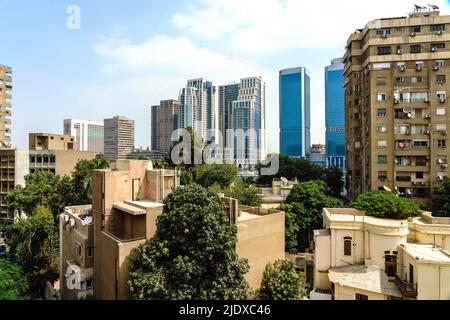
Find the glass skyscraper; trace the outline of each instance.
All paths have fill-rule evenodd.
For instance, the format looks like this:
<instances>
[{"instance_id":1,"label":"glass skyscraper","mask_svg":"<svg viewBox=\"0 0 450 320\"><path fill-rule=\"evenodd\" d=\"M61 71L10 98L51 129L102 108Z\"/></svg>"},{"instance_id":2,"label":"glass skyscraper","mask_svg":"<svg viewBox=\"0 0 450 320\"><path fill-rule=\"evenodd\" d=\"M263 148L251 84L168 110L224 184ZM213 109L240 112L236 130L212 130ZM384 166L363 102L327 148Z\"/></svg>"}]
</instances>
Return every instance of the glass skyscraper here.
<instances>
[{"instance_id":1,"label":"glass skyscraper","mask_svg":"<svg viewBox=\"0 0 450 320\"><path fill-rule=\"evenodd\" d=\"M341 58L333 59L331 65L326 67L325 72L325 85L326 107L326 138L327 160L327 166L332 166L339 167L342 172L346 172L346 166L345 162L346 150L345 117L345 102L344 77L343 73L344 65Z\"/></svg>"},{"instance_id":2,"label":"glass skyscraper","mask_svg":"<svg viewBox=\"0 0 450 320\"><path fill-rule=\"evenodd\" d=\"M280 71L279 81L280 101L279 105L280 109L280 153L291 157L304 158L311 154L310 115L310 73L306 68L301 67L297 68L293 68Z\"/></svg>"}]
</instances>

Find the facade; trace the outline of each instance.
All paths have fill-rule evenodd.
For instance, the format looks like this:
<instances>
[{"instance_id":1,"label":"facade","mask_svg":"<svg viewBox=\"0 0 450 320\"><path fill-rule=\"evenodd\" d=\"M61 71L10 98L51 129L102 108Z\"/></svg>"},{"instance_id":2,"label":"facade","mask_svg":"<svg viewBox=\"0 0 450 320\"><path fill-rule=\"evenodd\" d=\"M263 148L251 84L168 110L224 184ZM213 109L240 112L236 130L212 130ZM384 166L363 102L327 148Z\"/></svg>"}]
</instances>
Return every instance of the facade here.
<instances>
[{"instance_id":1,"label":"facade","mask_svg":"<svg viewBox=\"0 0 450 320\"><path fill-rule=\"evenodd\" d=\"M450 76L449 35L445 32L450 26L450 16L441 16L439 11L414 12L407 17L375 20L368 23L364 29L358 30L350 36L344 58L345 70L346 110L347 156L349 197L353 198L369 191L389 188L399 195L425 202L431 198L435 189L448 174L447 162L450 158L447 136L449 125L449 114L446 110L448 103L448 86L445 79Z\"/></svg>"},{"instance_id":2,"label":"facade","mask_svg":"<svg viewBox=\"0 0 450 320\"><path fill-rule=\"evenodd\" d=\"M89 151L61 150L49 149L51 150L29 150L29 172L33 173L37 171L43 171L50 172L61 177L66 176L70 176L78 162L82 160L91 160L94 158L94 154Z\"/></svg>"},{"instance_id":3,"label":"facade","mask_svg":"<svg viewBox=\"0 0 450 320\"><path fill-rule=\"evenodd\" d=\"M74 150L75 142L74 137L66 135L53 134L47 133L29 133L29 151L56 150Z\"/></svg>"},{"instance_id":4,"label":"facade","mask_svg":"<svg viewBox=\"0 0 450 320\"><path fill-rule=\"evenodd\" d=\"M185 88L181 89L179 97L179 104L177 114L177 129L183 129L192 128L194 132L206 142L210 142L215 134L216 127L215 124L216 118L215 113L216 87L210 82L200 78L198 79L189 80Z\"/></svg>"},{"instance_id":5,"label":"facade","mask_svg":"<svg viewBox=\"0 0 450 320\"><path fill-rule=\"evenodd\" d=\"M151 132L152 150L167 153L170 151L172 144L172 135L176 127L177 112L178 104L178 100L162 100L158 106L153 106L151 110Z\"/></svg>"},{"instance_id":6,"label":"facade","mask_svg":"<svg viewBox=\"0 0 450 320\"><path fill-rule=\"evenodd\" d=\"M12 87L12 68L5 66L0 64L0 128L0 148L10 148L11 136L10 138L11 130L10 126L11 124L11 101L12 97L11 93Z\"/></svg>"},{"instance_id":7,"label":"facade","mask_svg":"<svg viewBox=\"0 0 450 320\"><path fill-rule=\"evenodd\" d=\"M450 218L437 218L425 212L418 217L407 220L395 220L370 217L355 209L323 209L324 229L315 231L315 257L314 290L311 295L312 300L393 300L397 299L412 300L450 300L450 255L448 251L450 244Z\"/></svg>"},{"instance_id":8,"label":"facade","mask_svg":"<svg viewBox=\"0 0 450 320\"><path fill-rule=\"evenodd\" d=\"M232 83L234 84L223 85L219 86L218 92L219 128L219 137L223 151L223 156L224 160L229 161L233 161L233 152L232 147L234 143L233 106L234 101L238 100L240 84L238 83ZM229 136L228 134L233 131L233 136Z\"/></svg>"},{"instance_id":9,"label":"facade","mask_svg":"<svg viewBox=\"0 0 450 320\"><path fill-rule=\"evenodd\" d=\"M96 154L103 154L104 150L104 124L100 122L97 122L85 120L65 119L64 122L64 134L74 137L74 149L80 151L90 151Z\"/></svg>"},{"instance_id":10,"label":"facade","mask_svg":"<svg viewBox=\"0 0 450 320\"><path fill-rule=\"evenodd\" d=\"M279 80L280 104L280 153L291 157L306 158L310 153L311 143L310 128L311 124L310 111L310 72L305 68L301 67L299 68L293 68L280 71Z\"/></svg>"},{"instance_id":11,"label":"facade","mask_svg":"<svg viewBox=\"0 0 450 320\"><path fill-rule=\"evenodd\" d=\"M266 156L265 129L265 84L260 76L241 79L238 97L233 103L233 130L234 128L233 157L236 165L242 169L251 169L259 162L264 160Z\"/></svg>"},{"instance_id":12,"label":"facade","mask_svg":"<svg viewBox=\"0 0 450 320\"><path fill-rule=\"evenodd\" d=\"M135 141L135 124L134 120L129 119L125 117L119 116L109 119L104 119L104 154L108 159L113 161L126 159L128 155L134 151Z\"/></svg>"},{"instance_id":13,"label":"facade","mask_svg":"<svg viewBox=\"0 0 450 320\"><path fill-rule=\"evenodd\" d=\"M344 65L341 58L332 59L331 65L325 68L325 92L326 128L327 167L338 167L342 173L346 171L345 160L346 155L345 122L345 100L344 77L343 73L344 69Z\"/></svg>"},{"instance_id":14,"label":"facade","mask_svg":"<svg viewBox=\"0 0 450 320\"><path fill-rule=\"evenodd\" d=\"M327 165L327 159L326 146L321 144L315 144L317 145L312 145L311 149L311 153L307 156L307 160L312 164L314 165L318 165L322 167L326 167Z\"/></svg>"},{"instance_id":15,"label":"facade","mask_svg":"<svg viewBox=\"0 0 450 320\"><path fill-rule=\"evenodd\" d=\"M14 213L10 212L7 198L7 194L15 189L19 185L25 188L25 178L29 173L29 150L4 149L0 149L0 218L8 218L12 219Z\"/></svg>"},{"instance_id":16,"label":"facade","mask_svg":"<svg viewBox=\"0 0 450 320\"><path fill-rule=\"evenodd\" d=\"M167 153L151 150L148 147L147 149L139 148L140 149L135 149L134 152L130 153L127 158L127 159L132 160L145 160L160 161L164 160L167 155Z\"/></svg>"}]
</instances>

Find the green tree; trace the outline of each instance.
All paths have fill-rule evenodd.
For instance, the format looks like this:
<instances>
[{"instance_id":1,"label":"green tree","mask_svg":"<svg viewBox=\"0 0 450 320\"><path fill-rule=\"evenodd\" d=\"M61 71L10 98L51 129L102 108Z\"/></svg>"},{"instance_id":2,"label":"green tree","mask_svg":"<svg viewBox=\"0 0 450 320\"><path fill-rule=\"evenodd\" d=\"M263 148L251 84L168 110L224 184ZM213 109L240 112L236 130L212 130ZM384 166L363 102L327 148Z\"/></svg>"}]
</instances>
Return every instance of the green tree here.
<instances>
[{"instance_id":1,"label":"green tree","mask_svg":"<svg viewBox=\"0 0 450 320\"><path fill-rule=\"evenodd\" d=\"M58 277L58 254L59 256L58 247L59 241L53 216L50 210L43 206L39 205L36 209L34 215L29 218L7 226L4 231L11 253L11 260L16 263L22 268L31 287L34 290L42 289L45 285L47 281L55 281Z\"/></svg>"},{"instance_id":2,"label":"green tree","mask_svg":"<svg viewBox=\"0 0 450 320\"><path fill-rule=\"evenodd\" d=\"M263 279L259 293L259 298L262 300L300 300L304 298L305 294L304 282L301 277L297 272L293 261L284 260L280 260L272 264L268 264L263 275Z\"/></svg>"},{"instance_id":3,"label":"green tree","mask_svg":"<svg viewBox=\"0 0 450 320\"><path fill-rule=\"evenodd\" d=\"M210 187L216 184L220 185L222 188L226 188L230 186L235 180L239 171L235 165L225 164L215 164L211 165L202 165L196 166L195 171L196 183L205 187Z\"/></svg>"},{"instance_id":4,"label":"green tree","mask_svg":"<svg viewBox=\"0 0 450 320\"><path fill-rule=\"evenodd\" d=\"M450 179L446 176L444 181L439 188L435 191L433 201L433 209L436 211L445 211L448 215L450 212Z\"/></svg>"},{"instance_id":5,"label":"green tree","mask_svg":"<svg viewBox=\"0 0 450 320\"><path fill-rule=\"evenodd\" d=\"M310 246L314 230L322 228L323 223L322 214L323 208L337 208L343 206L343 202L339 199L327 195L327 185L322 181L309 181L295 185L285 203L279 208L286 212L286 251L303 251Z\"/></svg>"},{"instance_id":6,"label":"green tree","mask_svg":"<svg viewBox=\"0 0 450 320\"><path fill-rule=\"evenodd\" d=\"M249 269L247 261L239 259L236 253L237 233L237 227L230 224L221 201L215 193L198 185L193 184L179 188L166 198L162 215L158 219L156 232L154 238L132 252L130 259L130 278L129 283L133 298L141 300L235 300L247 299L249 292L248 285L244 277Z\"/></svg>"},{"instance_id":7,"label":"green tree","mask_svg":"<svg viewBox=\"0 0 450 320\"><path fill-rule=\"evenodd\" d=\"M380 191L378 192L372 192L359 196L353 203L353 207L360 210L365 211L367 215L381 218L404 219L418 215L420 212L420 206L409 199L399 197L393 193L384 191Z\"/></svg>"},{"instance_id":8,"label":"green tree","mask_svg":"<svg viewBox=\"0 0 450 320\"><path fill-rule=\"evenodd\" d=\"M27 280L24 276L21 267L5 259L0 259L0 301L5 300L23 300L27 291L28 291L29 287Z\"/></svg>"}]
</instances>

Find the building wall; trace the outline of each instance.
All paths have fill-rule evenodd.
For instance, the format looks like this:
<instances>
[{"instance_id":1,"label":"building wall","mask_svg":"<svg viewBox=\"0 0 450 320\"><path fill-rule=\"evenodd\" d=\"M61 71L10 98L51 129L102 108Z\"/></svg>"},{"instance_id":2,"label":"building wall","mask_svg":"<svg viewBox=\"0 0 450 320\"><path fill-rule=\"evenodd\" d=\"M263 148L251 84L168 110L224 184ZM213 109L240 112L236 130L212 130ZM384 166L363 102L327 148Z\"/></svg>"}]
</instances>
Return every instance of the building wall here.
<instances>
[{"instance_id":1,"label":"building wall","mask_svg":"<svg viewBox=\"0 0 450 320\"><path fill-rule=\"evenodd\" d=\"M70 176L74 169L77 163L81 160L91 160L94 158L94 154L90 151L56 151L56 155L55 170L56 175L64 176L66 175Z\"/></svg>"},{"instance_id":2,"label":"building wall","mask_svg":"<svg viewBox=\"0 0 450 320\"><path fill-rule=\"evenodd\" d=\"M384 294L366 291L365 290L357 289L349 287L337 285L335 285L335 300L356 300L356 294L366 295L368 298L368 300L388 300L388 297Z\"/></svg>"},{"instance_id":3,"label":"building wall","mask_svg":"<svg viewBox=\"0 0 450 320\"><path fill-rule=\"evenodd\" d=\"M75 141L75 150L82 151L90 151L96 154L103 154L104 150L104 124L99 122L85 120L65 119L64 122L64 134L74 137Z\"/></svg>"},{"instance_id":4,"label":"building wall","mask_svg":"<svg viewBox=\"0 0 450 320\"><path fill-rule=\"evenodd\" d=\"M325 230L321 230L321 234L316 234L314 242L315 244L315 253L314 257L315 261L314 276L314 287L321 290L328 290L331 286L328 276L328 271L331 266L331 234Z\"/></svg>"},{"instance_id":5,"label":"building wall","mask_svg":"<svg viewBox=\"0 0 450 320\"><path fill-rule=\"evenodd\" d=\"M74 150L75 139L72 136L55 134L43 133L29 133L29 150L32 151L55 150Z\"/></svg>"},{"instance_id":6,"label":"building wall","mask_svg":"<svg viewBox=\"0 0 450 320\"><path fill-rule=\"evenodd\" d=\"M108 159L113 160L121 160L126 159L129 154L133 153L135 144L135 121L122 117L117 116L117 117L110 119L104 119L104 154Z\"/></svg>"},{"instance_id":7,"label":"building wall","mask_svg":"<svg viewBox=\"0 0 450 320\"><path fill-rule=\"evenodd\" d=\"M0 64L0 128L0 147L10 147L10 143L11 139L10 135L11 133L11 109L12 105L11 104L12 94L11 96L12 84L12 68L5 66Z\"/></svg>"},{"instance_id":8,"label":"building wall","mask_svg":"<svg viewBox=\"0 0 450 320\"><path fill-rule=\"evenodd\" d=\"M238 234L237 253L239 257L248 259L251 271L247 274L246 278L252 288L256 289L260 287L264 271L267 265L276 261L285 259L285 217L284 213L280 213L261 217L253 220L243 221L238 223Z\"/></svg>"},{"instance_id":9,"label":"building wall","mask_svg":"<svg viewBox=\"0 0 450 320\"><path fill-rule=\"evenodd\" d=\"M174 100L165 100L161 101L159 106L152 106L152 120L151 124L152 132L152 150L155 150L167 153L169 152L172 145L172 135L175 129L175 125L176 123L175 118L177 115L178 101Z\"/></svg>"}]
</instances>

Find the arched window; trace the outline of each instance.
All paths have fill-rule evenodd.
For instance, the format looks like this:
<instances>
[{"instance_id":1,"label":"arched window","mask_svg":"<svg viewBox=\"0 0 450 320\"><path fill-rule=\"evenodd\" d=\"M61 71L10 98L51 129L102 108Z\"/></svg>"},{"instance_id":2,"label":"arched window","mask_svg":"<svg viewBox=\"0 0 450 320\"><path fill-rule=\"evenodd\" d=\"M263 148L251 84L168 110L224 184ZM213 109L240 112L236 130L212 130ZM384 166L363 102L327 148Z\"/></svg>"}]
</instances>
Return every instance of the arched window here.
<instances>
[{"instance_id":1,"label":"arched window","mask_svg":"<svg viewBox=\"0 0 450 320\"><path fill-rule=\"evenodd\" d=\"M344 240L344 255L347 256L351 256L352 254L352 238L350 237L345 237Z\"/></svg>"}]
</instances>

